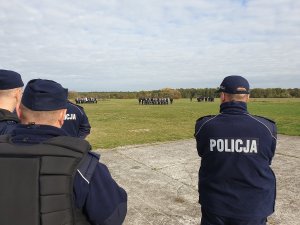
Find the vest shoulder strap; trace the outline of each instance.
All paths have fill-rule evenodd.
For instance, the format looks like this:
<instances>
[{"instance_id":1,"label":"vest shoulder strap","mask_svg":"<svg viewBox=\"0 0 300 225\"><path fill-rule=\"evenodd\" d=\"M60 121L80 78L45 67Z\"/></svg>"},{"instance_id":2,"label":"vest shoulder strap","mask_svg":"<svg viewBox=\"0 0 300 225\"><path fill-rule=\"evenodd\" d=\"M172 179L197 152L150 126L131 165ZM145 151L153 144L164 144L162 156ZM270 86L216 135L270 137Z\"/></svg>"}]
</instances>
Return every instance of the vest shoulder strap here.
<instances>
[{"instance_id":1,"label":"vest shoulder strap","mask_svg":"<svg viewBox=\"0 0 300 225\"><path fill-rule=\"evenodd\" d=\"M100 156L95 153L89 153L84 157L77 170L85 181L88 183L90 182L97 165L99 162L99 160Z\"/></svg>"}]
</instances>

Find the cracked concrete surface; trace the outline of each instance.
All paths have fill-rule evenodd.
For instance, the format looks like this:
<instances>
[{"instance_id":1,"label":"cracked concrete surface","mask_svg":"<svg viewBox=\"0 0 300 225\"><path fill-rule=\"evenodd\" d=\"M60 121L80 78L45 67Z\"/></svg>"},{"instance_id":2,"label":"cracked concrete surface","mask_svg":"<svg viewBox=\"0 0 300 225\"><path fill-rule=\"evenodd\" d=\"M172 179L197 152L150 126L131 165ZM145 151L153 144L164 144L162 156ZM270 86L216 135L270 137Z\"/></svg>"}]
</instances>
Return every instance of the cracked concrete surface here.
<instances>
[{"instance_id":1,"label":"cracked concrete surface","mask_svg":"<svg viewBox=\"0 0 300 225\"><path fill-rule=\"evenodd\" d=\"M194 139L187 140L156 144L133 146L127 146L109 150L95 150L101 154L101 161L107 165L114 178L121 186L125 188L128 194L128 213L124 225L194 225L199 224L201 215L197 201L198 197L197 187L200 159L197 154ZM269 219L268 225L300 225L299 213L300 203L300 180L299 176L300 172L300 137L294 137L279 135L276 154L273 160L272 166L277 178L277 190L276 211Z\"/></svg>"}]
</instances>

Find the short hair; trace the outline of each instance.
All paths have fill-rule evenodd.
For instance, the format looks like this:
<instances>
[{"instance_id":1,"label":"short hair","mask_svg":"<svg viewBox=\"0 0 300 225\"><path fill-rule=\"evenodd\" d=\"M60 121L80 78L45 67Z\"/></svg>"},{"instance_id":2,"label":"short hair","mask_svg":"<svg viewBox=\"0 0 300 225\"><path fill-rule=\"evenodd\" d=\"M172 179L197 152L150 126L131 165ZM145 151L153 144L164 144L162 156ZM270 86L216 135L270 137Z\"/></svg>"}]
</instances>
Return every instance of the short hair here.
<instances>
[{"instance_id":1,"label":"short hair","mask_svg":"<svg viewBox=\"0 0 300 225\"><path fill-rule=\"evenodd\" d=\"M249 95L250 94L232 94L224 93L227 97L228 101L246 101Z\"/></svg>"},{"instance_id":2,"label":"short hair","mask_svg":"<svg viewBox=\"0 0 300 225\"><path fill-rule=\"evenodd\" d=\"M0 97L8 97L12 96L15 91L20 90L23 88L16 88L12 89L0 90Z\"/></svg>"},{"instance_id":3,"label":"short hair","mask_svg":"<svg viewBox=\"0 0 300 225\"><path fill-rule=\"evenodd\" d=\"M34 111L28 108L21 103L20 106L20 107L22 111L21 117L21 121L24 120L32 123L43 124L51 124L55 123L58 118L60 113L63 110L45 111Z\"/></svg>"}]
</instances>

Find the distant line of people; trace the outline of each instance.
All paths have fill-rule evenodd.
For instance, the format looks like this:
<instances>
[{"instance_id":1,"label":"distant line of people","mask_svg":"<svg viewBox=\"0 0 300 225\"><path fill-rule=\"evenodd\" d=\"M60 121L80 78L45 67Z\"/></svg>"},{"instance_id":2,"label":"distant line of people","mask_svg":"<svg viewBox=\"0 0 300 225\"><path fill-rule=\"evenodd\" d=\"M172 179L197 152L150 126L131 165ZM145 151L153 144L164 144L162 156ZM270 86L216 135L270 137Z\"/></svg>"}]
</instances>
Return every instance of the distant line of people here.
<instances>
[{"instance_id":1,"label":"distant line of people","mask_svg":"<svg viewBox=\"0 0 300 225\"><path fill-rule=\"evenodd\" d=\"M209 97L199 96L198 98L197 96L197 101L200 102L214 102L214 97Z\"/></svg>"},{"instance_id":2,"label":"distant line of people","mask_svg":"<svg viewBox=\"0 0 300 225\"><path fill-rule=\"evenodd\" d=\"M165 105L172 104L173 102L173 98L148 98L142 97L138 99L140 106L141 104L144 105Z\"/></svg>"},{"instance_id":3,"label":"distant line of people","mask_svg":"<svg viewBox=\"0 0 300 225\"><path fill-rule=\"evenodd\" d=\"M91 103L96 103L97 105L97 98L91 97L82 97L80 98L76 98L75 101L76 104Z\"/></svg>"}]
</instances>

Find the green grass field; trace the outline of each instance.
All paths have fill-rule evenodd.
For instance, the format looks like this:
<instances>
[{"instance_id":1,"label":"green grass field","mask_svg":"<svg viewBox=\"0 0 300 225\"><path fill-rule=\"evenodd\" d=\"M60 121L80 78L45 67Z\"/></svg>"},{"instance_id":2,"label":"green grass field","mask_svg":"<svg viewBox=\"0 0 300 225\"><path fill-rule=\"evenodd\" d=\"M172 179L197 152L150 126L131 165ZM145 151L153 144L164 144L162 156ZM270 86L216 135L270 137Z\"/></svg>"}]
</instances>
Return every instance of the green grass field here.
<instances>
[{"instance_id":1,"label":"green grass field","mask_svg":"<svg viewBox=\"0 0 300 225\"><path fill-rule=\"evenodd\" d=\"M83 105L88 116L92 127L92 131L88 138L94 149L99 148L111 148L119 146L167 141L192 138L193 137L195 121L202 116L212 114L217 114L219 110L219 100L213 103L203 102L199 103L195 101L191 102L187 99L174 100L173 105L138 105L138 101L134 99L126 100L107 100L98 102L98 104L87 104ZM267 117L276 121L279 133L290 135L300 135L300 99L252 99L248 105L248 109L250 113Z\"/></svg>"}]
</instances>

